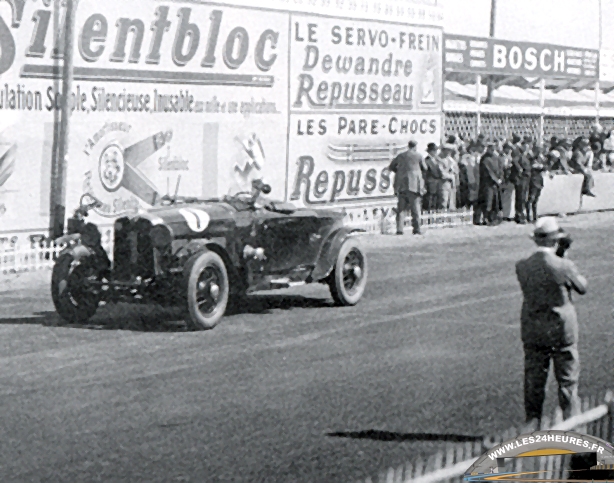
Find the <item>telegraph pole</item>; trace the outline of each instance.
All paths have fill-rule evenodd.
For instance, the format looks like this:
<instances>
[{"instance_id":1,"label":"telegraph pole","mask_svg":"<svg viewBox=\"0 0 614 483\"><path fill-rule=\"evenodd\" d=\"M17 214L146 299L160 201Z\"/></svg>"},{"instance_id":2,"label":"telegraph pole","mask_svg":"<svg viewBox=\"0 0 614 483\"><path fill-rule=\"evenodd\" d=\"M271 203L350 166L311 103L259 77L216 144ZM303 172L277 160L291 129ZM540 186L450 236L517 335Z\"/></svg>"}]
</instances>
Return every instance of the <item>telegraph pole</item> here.
<instances>
[{"instance_id":1,"label":"telegraph pole","mask_svg":"<svg viewBox=\"0 0 614 483\"><path fill-rule=\"evenodd\" d=\"M490 23L490 30L489 34L490 38L494 38L495 34L496 10L496 0L491 0ZM493 85L492 76L489 75L487 78L487 96L485 102L489 104L492 103Z\"/></svg>"},{"instance_id":2,"label":"telegraph pole","mask_svg":"<svg viewBox=\"0 0 614 483\"><path fill-rule=\"evenodd\" d=\"M601 90L600 83L601 73L598 68L599 74L594 86L595 92L596 123L599 122L600 118L600 88ZM602 48L603 26L603 19L602 0L598 0L599 28L599 39L598 48L600 52Z\"/></svg>"},{"instance_id":3,"label":"telegraph pole","mask_svg":"<svg viewBox=\"0 0 614 483\"><path fill-rule=\"evenodd\" d=\"M57 149L53 151L51 184L50 227L51 235L53 239L63 235L66 210L66 178L69 135L69 120L71 113L70 101L72 88L73 70L75 13L78 0L65 0L64 41L62 45L63 50L62 55L63 60L61 73L62 83L62 100Z\"/></svg>"}]
</instances>

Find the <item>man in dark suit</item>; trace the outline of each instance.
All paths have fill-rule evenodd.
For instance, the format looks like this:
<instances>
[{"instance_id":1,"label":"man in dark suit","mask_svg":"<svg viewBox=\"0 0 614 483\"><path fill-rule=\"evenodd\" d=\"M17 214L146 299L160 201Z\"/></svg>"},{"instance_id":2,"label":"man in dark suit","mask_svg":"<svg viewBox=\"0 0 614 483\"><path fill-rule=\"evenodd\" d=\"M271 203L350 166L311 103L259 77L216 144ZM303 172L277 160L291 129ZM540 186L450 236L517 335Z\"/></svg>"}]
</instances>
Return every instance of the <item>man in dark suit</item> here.
<instances>
[{"instance_id":1,"label":"man in dark suit","mask_svg":"<svg viewBox=\"0 0 614 483\"><path fill-rule=\"evenodd\" d=\"M503 172L502 165L495 149L496 143L489 141L486 152L480 160L479 177L479 203L485 219L485 224L495 225L497 221L500 203L500 195L499 190L503 180Z\"/></svg>"},{"instance_id":2,"label":"man in dark suit","mask_svg":"<svg viewBox=\"0 0 614 483\"><path fill-rule=\"evenodd\" d=\"M578 412L578 383L580 368L578 349L578 327L576 311L571 300L571 292L575 291L580 294L586 293L587 281L578 271L574 263L565 258L564 248L569 246L569 238L558 225L556 218L546 217L536 221L533 239L538 246L537 251L529 258L519 261L516 265L516 274L524 297L521 314L521 335L525 356L524 394L526 420L530 430L539 429L545 396L545 390L551 358L553 360L555 376L559 386L558 395L559 403L565 420Z\"/></svg>"},{"instance_id":3,"label":"man in dark suit","mask_svg":"<svg viewBox=\"0 0 614 483\"><path fill-rule=\"evenodd\" d=\"M514 185L515 195L515 222L521 224L526 224L525 211L528 201L530 179L531 177L531 162L529 158L530 151L530 146L526 139L518 147L512 159L512 164L510 174L510 179Z\"/></svg>"},{"instance_id":4,"label":"man in dark suit","mask_svg":"<svg viewBox=\"0 0 614 483\"><path fill-rule=\"evenodd\" d=\"M426 168L423 174L425 180L426 196L424 206L426 210L432 211L436 210L438 206L439 188L442 180L441 163L438 146L434 143L429 143L427 147L427 155L424 161Z\"/></svg>"},{"instance_id":5,"label":"man in dark suit","mask_svg":"<svg viewBox=\"0 0 614 483\"><path fill-rule=\"evenodd\" d=\"M537 206L544 183L544 173L546 170L545 160L538 146L535 146L532 153L531 160L531 175L529 185L529 194L527 206L527 221L532 222L536 222L538 218L537 215Z\"/></svg>"},{"instance_id":6,"label":"man in dark suit","mask_svg":"<svg viewBox=\"0 0 614 483\"><path fill-rule=\"evenodd\" d=\"M408 142L408 150L396 156L389 166L389 170L395 174L394 185L394 189L398 199L396 219L397 225L397 235L403 235L405 215L408 209L411 213L412 226L414 234L421 235L421 223L420 218L422 206L422 197L426 190L422 172L426 171L427 167L423 158L416 150L417 144L414 140Z\"/></svg>"}]
</instances>

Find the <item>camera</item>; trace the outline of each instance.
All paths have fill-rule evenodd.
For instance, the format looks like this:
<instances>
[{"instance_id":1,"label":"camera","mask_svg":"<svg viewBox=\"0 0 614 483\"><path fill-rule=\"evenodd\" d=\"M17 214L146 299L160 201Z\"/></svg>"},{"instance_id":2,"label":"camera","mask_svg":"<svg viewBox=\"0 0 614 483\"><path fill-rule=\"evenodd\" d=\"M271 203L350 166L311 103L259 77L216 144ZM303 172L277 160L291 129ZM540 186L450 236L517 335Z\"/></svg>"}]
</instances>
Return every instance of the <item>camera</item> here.
<instances>
[{"instance_id":1,"label":"camera","mask_svg":"<svg viewBox=\"0 0 614 483\"><path fill-rule=\"evenodd\" d=\"M556 252L556 255L560 257L564 257L566 252L570 247L573 241L569 235L565 236L559 240L558 245Z\"/></svg>"}]
</instances>

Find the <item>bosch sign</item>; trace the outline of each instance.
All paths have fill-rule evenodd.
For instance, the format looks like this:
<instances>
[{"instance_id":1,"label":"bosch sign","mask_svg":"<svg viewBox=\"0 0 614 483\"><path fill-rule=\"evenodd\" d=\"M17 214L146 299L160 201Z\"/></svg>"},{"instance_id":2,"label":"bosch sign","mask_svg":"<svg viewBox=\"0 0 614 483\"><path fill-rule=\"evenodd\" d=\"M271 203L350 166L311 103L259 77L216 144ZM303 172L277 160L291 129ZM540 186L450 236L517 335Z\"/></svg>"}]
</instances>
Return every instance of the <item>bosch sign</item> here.
<instances>
[{"instance_id":1,"label":"bosch sign","mask_svg":"<svg viewBox=\"0 0 614 483\"><path fill-rule=\"evenodd\" d=\"M484 74L507 74L550 77L585 78L598 78L599 53L597 50L581 49L544 44L505 41L494 39L482 39L460 36L454 36L446 35L444 43L444 66L446 71L469 72Z\"/></svg>"},{"instance_id":2,"label":"bosch sign","mask_svg":"<svg viewBox=\"0 0 614 483\"><path fill-rule=\"evenodd\" d=\"M503 69L510 68L515 70L524 69L534 72L537 68L544 72L565 72L566 62L565 64L565 50L554 50L547 48L543 48L540 52L534 47L529 47L524 50L518 46L514 46L509 49L504 45L496 43L493 47L493 67L496 69Z\"/></svg>"}]
</instances>

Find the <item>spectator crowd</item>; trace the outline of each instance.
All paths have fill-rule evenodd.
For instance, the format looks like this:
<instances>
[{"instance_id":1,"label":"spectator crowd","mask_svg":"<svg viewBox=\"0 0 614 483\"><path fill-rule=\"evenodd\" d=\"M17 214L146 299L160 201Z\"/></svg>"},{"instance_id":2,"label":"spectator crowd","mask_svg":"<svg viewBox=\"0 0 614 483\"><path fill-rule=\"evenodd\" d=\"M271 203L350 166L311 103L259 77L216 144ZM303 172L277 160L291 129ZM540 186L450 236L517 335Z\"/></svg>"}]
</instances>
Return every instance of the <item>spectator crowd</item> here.
<instances>
[{"instance_id":1,"label":"spectator crowd","mask_svg":"<svg viewBox=\"0 0 614 483\"><path fill-rule=\"evenodd\" d=\"M605 129L598 123L594 123L588 136L571 139L554 137L542 143L530 136L512 135L510 139L487 139L483 134L474 139L467 139L460 136L449 136L440 147L432 143L428 145L423 170L426 192L423 198L422 209L427 211L442 210L452 210L472 207L474 211L474 224L485 225L497 224L501 221L503 208L502 202L508 192L514 191L515 222L522 223L535 221L537 217L537 205L543 185L544 175L580 173L584 176L582 191L585 196L593 196L593 171L614 172L614 134L611 129Z\"/></svg>"}]
</instances>

